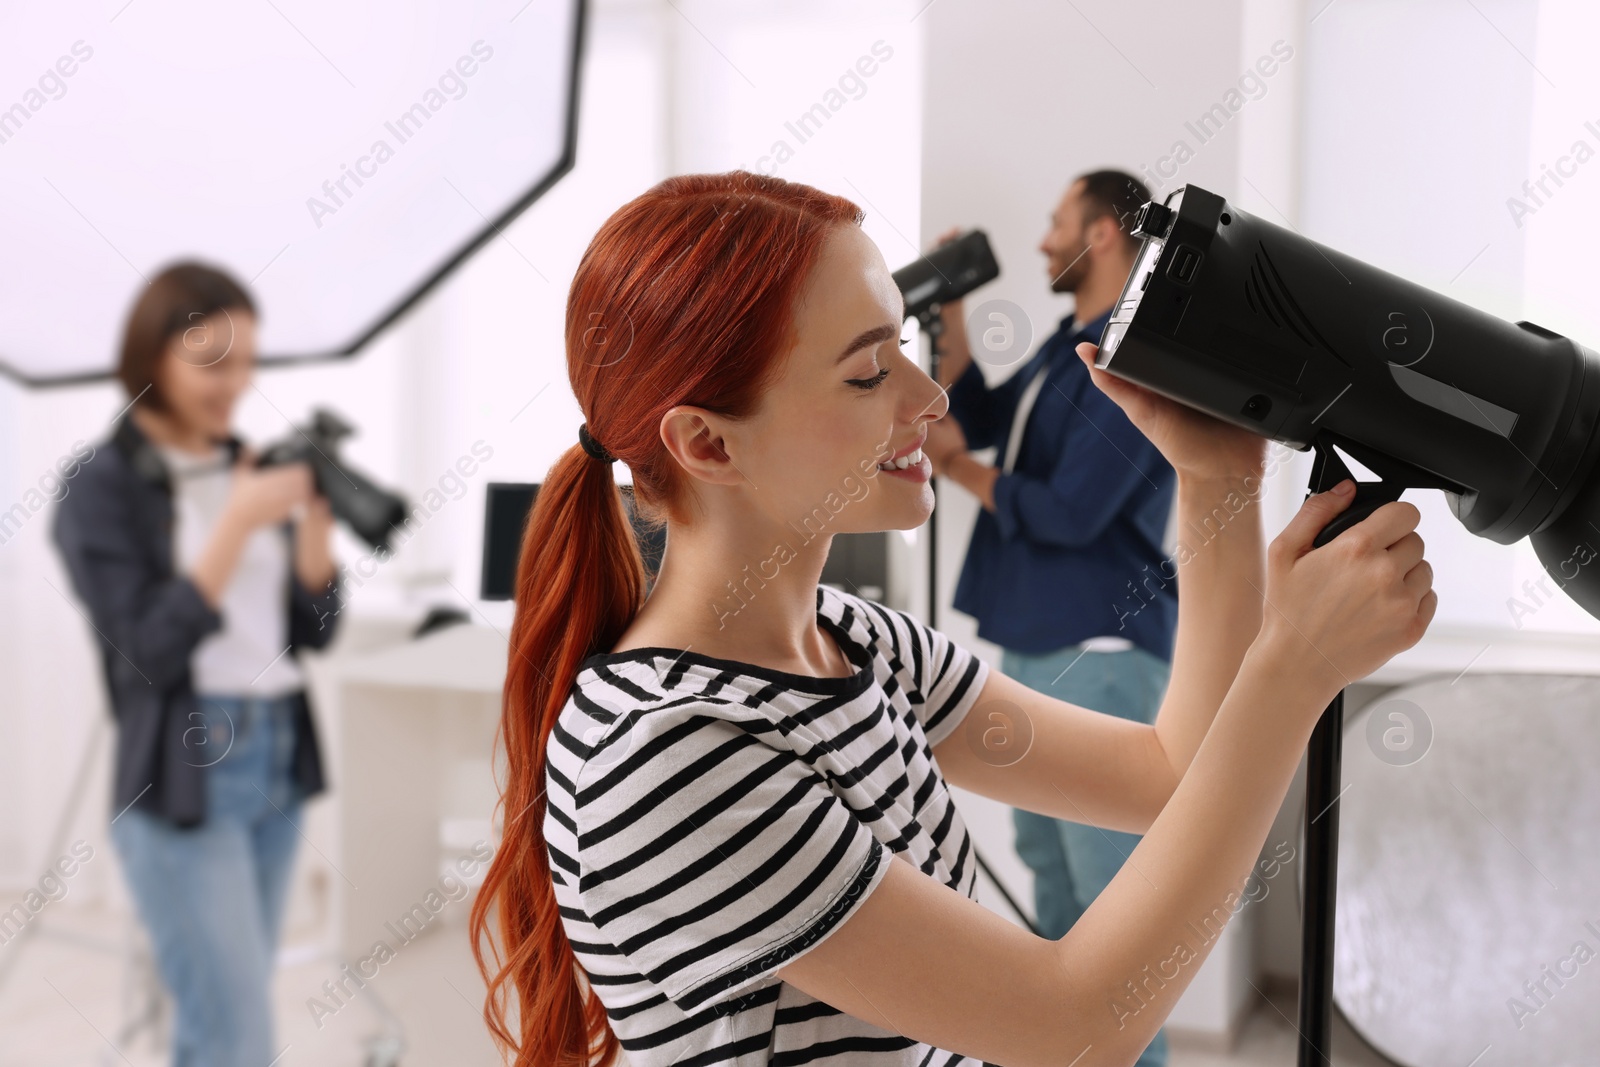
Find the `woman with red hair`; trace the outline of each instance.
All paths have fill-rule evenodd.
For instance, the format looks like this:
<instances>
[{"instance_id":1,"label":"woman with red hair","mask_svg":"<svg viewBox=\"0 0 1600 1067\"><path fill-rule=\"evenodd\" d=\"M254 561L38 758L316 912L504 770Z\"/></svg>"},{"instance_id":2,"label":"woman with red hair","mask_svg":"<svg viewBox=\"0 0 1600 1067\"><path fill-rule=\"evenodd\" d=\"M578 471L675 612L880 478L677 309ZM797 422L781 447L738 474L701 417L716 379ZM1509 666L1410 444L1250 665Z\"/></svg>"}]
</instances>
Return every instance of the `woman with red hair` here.
<instances>
[{"instance_id":1,"label":"woman with red hair","mask_svg":"<svg viewBox=\"0 0 1600 1067\"><path fill-rule=\"evenodd\" d=\"M1255 503L1264 469L1265 440L1094 369L1091 375L1174 465L1183 528L1230 508L1225 529L1178 562L1182 595L1169 691L1154 726L1099 713L1028 689L906 613L818 583L834 533L915 529L931 515L930 458L961 445L945 424L943 391L899 349L903 301L853 202L794 182L740 171L669 178L622 207L596 233L570 285L565 334L569 379L587 422L544 482L523 537L501 731L508 766L501 807L503 841L472 911L473 946L490 986L485 1018L518 1067L602 1064L1131 1064L1160 1026L1234 910L1315 723L1334 692L1418 641L1436 607L1413 504L1395 501L1315 551L1311 539L1350 501L1350 485L1311 498L1266 553ZM1060 941L1037 937L977 904L972 846L949 784L1028 810L1143 835L1124 869ZM609 464L619 458L632 470L636 507L666 527L666 552L651 588Z\"/></svg>"}]
</instances>

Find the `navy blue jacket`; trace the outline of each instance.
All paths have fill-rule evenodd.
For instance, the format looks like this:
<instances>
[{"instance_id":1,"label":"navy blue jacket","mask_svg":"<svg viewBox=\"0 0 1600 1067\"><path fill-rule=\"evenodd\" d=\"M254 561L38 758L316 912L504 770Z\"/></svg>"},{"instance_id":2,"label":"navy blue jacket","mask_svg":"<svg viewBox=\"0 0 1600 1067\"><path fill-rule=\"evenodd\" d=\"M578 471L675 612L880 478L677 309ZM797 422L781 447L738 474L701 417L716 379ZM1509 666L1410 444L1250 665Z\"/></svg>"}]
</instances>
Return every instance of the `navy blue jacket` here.
<instances>
[{"instance_id":1,"label":"navy blue jacket","mask_svg":"<svg viewBox=\"0 0 1600 1067\"><path fill-rule=\"evenodd\" d=\"M953 600L954 607L976 618L979 636L1018 653L1047 653L1098 635L1120 636L1170 662L1177 617L1176 566L1163 555L1162 544L1175 493L1176 471L1115 403L1094 384L1074 345L1086 340L1098 343L1110 310L1078 330L1071 314L1015 374L991 390L975 362L950 386L950 408L973 450L999 446L995 464L999 467L1022 393L1034 372L1047 375L1028 418L1012 472L1000 474L994 486L995 511L980 510Z\"/></svg>"},{"instance_id":2,"label":"navy blue jacket","mask_svg":"<svg viewBox=\"0 0 1600 1067\"><path fill-rule=\"evenodd\" d=\"M96 629L112 712L118 726L112 795L113 812L134 804L179 826L196 826L205 818L206 767L196 761L185 735L201 722L190 673L191 654L202 638L222 627L222 614L209 606L189 576L173 572L173 492L165 461L126 411L107 441L101 443L72 480L70 491L57 505L51 530L73 585ZM290 655L300 648L322 648L332 638L338 617L340 580L339 574L319 596L300 585L291 565L287 589ZM308 698L303 690L296 694L294 775L308 797L327 788ZM236 459L243 442L229 437L229 456ZM293 522L286 520L281 526L292 547Z\"/></svg>"}]
</instances>

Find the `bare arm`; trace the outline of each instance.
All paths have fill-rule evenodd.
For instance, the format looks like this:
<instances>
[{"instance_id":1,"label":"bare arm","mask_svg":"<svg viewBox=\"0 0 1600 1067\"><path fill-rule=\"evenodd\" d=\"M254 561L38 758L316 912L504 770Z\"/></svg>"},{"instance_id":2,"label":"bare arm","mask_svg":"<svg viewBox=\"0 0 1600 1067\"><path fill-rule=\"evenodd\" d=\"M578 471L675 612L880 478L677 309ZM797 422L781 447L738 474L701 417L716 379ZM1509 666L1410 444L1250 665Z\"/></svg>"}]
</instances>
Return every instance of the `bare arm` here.
<instances>
[{"instance_id":1,"label":"bare arm","mask_svg":"<svg viewBox=\"0 0 1600 1067\"><path fill-rule=\"evenodd\" d=\"M294 563L296 575L301 585L311 593L322 593L334 578L336 569L331 550L331 535L333 522L330 504L326 497L314 493L294 527Z\"/></svg>"},{"instance_id":2,"label":"bare arm","mask_svg":"<svg viewBox=\"0 0 1600 1067\"><path fill-rule=\"evenodd\" d=\"M1140 834L1145 833L1170 799L1179 780L1151 725L1088 709L1039 692L992 668L976 701L956 730L934 747L935 758L947 782L1014 807L1088 825Z\"/></svg>"},{"instance_id":3,"label":"bare arm","mask_svg":"<svg viewBox=\"0 0 1600 1067\"><path fill-rule=\"evenodd\" d=\"M943 466L941 473L972 493L986 510L993 512L995 508L994 486L1000 474L999 468L979 461L970 452L962 451L951 455Z\"/></svg>"},{"instance_id":4,"label":"bare arm","mask_svg":"<svg viewBox=\"0 0 1600 1067\"><path fill-rule=\"evenodd\" d=\"M1178 476L1179 547L1175 555L1179 589L1179 611L1172 676L1153 727L1059 700L992 671L967 724L940 743L934 751L947 781L1012 806L1084 824L1144 834L1171 797L1212 722L1262 624L1263 541L1259 508L1243 485ZM1026 738L1028 747L1013 763L998 749ZM1197 530L1212 538L1200 543Z\"/></svg>"},{"instance_id":5,"label":"bare arm","mask_svg":"<svg viewBox=\"0 0 1600 1067\"><path fill-rule=\"evenodd\" d=\"M1082 1067L1131 1064L1153 1036L1203 960L1232 912L1292 778L1316 714L1331 696L1325 680L1293 669L1294 661L1258 644L1252 648L1182 782L1115 878L1061 941L1038 938L900 861L847 922L819 945L778 972L780 977L846 1013L944 1049L1019 1067L1076 1062Z\"/></svg>"},{"instance_id":6,"label":"bare arm","mask_svg":"<svg viewBox=\"0 0 1600 1067\"><path fill-rule=\"evenodd\" d=\"M1266 580L1260 510L1257 503L1265 470L1265 439L1117 377L1096 366L1098 347L1082 342L1076 347L1096 386L1126 412L1131 422L1158 448L1177 473L1178 543L1174 555L1178 588L1179 616L1169 684L1154 729L1175 774L1181 777L1204 737L1224 693L1228 692L1243 656L1262 628ZM1295 519L1300 525L1318 520L1331 507L1343 507L1325 497ZM1309 528L1296 527L1290 539L1300 553L1309 548Z\"/></svg>"},{"instance_id":7,"label":"bare arm","mask_svg":"<svg viewBox=\"0 0 1600 1067\"><path fill-rule=\"evenodd\" d=\"M1181 777L1198 749L1247 652L1261 628L1265 574L1259 478L1200 480L1180 472L1176 488L1177 544L1174 556L1178 587L1178 616L1169 684L1153 727L1176 777Z\"/></svg>"}]
</instances>

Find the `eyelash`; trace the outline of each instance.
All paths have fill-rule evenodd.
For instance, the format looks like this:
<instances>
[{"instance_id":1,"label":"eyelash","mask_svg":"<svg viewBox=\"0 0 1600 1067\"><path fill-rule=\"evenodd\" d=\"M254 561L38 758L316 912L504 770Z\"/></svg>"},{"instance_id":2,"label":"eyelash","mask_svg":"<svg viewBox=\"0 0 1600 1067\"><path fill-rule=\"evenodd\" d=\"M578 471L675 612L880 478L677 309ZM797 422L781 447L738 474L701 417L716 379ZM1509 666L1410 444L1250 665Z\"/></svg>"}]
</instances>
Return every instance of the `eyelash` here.
<instances>
[{"instance_id":1,"label":"eyelash","mask_svg":"<svg viewBox=\"0 0 1600 1067\"><path fill-rule=\"evenodd\" d=\"M877 388L889 374L889 368L885 367L871 378L847 380L847 383L863 390L871 390ZM910 338L900 340L899 344L903 346L909 343Z\"/></svg>"}]
</instances>

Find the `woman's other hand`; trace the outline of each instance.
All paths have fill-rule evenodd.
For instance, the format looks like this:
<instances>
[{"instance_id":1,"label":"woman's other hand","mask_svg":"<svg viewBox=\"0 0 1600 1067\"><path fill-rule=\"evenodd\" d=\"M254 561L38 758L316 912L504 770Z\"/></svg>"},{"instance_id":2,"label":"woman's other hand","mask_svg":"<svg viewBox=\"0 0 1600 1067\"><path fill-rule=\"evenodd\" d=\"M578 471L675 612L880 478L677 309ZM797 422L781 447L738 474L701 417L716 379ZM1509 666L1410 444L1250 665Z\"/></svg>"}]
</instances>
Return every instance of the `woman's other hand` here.
<instances>
[{"instance_id":1,"label":"woman's other hand","mask_svg":"<svg viewBox=\"0 0 1600 1067\"><path fill-rule=\"evenodd\" d=\"M945 476L950 460L955 456L968 451L966 439L958 423L950 415L929 422L927 437L923 445L923 452L929 458L933 474L938 477Z\"/></svg>"},{"instance_id":2,"label":"woman's other hand","mask_svg":"<svg viewBox=\"0 0 1600 1067\"><path fill-rule=\"evenodd\" d=\"M264 468L255 467L256 453L246 445L235 465L233 483L225 509L248 529L286 521L299 506L309 503L315 495L312 474L308 464L299 462Z\"/></svg>"},{"instance_id":3,"label":"woman's other hand","mask_svg":"<svg viewBox=\"0 0 1600 1067\"><path fill-rule=\"evenodd\" d=\"M1267 441L1265 437L1223 421L1094 366L1099 346L1085 341L1075 348L1089 369L1093 383L1122 408L1132 422L1158 449L1179 474L1205 480L1237 481L1248 476L1260 478L1264 471Z\"/></svg>"},{"instance_id":4,"label":"woman's other hand","mask_svg":"<svg viewBox=\"0 0 1600 1067\"><path fill-rule=\"evenodd\" d=\"M1347 478L1332 490L1307 497L1297 514L1268 548L1265 598L1269 606L1256 644L1265 646L1270 660L1295 663L1300 676L1319 679L1330 697L1341 688L1362 679L1420 640L1435 615L1438 598L1432 587L1433 569L1424 557L1424 541L1416 531L1422 513L1407 500L1386 503L1321 547L1313 547L1315 536L1355 499L1354 482Z\"/></svg>"},{"instance_id":5,"label":"woman's other hand","mask_svg":"<svg viewBox=\"0 0 1600 1067\"><path fill-rule=\"evenodd\" d=\"M306 589L315 592L323 591L334 578L336 568L331 552L331 535L334 521L329 500L314 490L295 524L295 568L297 576Z\"/></svg>"}]
</instances>

